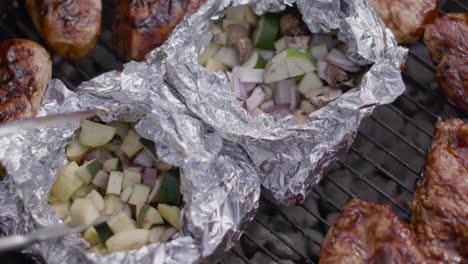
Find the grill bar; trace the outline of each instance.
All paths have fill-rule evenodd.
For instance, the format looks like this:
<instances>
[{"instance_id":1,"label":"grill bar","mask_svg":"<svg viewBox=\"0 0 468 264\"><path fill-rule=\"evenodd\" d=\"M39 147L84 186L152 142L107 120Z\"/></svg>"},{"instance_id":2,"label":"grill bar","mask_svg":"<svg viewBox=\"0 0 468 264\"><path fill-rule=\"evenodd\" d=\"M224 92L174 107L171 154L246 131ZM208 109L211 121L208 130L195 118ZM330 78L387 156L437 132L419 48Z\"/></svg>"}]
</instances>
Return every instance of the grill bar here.
<instances>
[{"instance_id":1,"label":"grill bar","mask_svg":"<svg viewBox=\"0 0 468 264\"><path fill-rule=\"evenodd\" d=\"M385 105L386 107L390 109L395 113L402 117L404 119L411 124L421 132L425 134L426 136L431 137L432 137L432 133L421 127L413 121L413 119L408 116L394 106L392 105Z\"/></svg>"}]
</instances>

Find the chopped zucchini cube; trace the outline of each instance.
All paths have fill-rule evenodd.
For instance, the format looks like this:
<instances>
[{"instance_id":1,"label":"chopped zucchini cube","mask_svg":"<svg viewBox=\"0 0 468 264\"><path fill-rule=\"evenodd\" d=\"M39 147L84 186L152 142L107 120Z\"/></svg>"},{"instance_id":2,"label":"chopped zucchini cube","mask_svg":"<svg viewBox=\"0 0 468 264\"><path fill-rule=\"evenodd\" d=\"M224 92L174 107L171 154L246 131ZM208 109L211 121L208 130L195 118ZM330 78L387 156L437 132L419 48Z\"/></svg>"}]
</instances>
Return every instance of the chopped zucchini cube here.
<instances>
[{"instance_id":1,"label":"chopped zucchini cube","mask_svg":"<svg viewBox=\"0 0 468 264\"><path fill-rule=\"evenodd\" d=\"M179 230L180 220L180 208L176 206L172 206L165 204L158 204L157 210L158 210L161 215L167 222L178 230Z\"/></svg>"},{"instance_id":2,"label":"chopped zucchini cube","mask_svg":"<svg viewBox=\"0 0 468 264\"><path fill-rule=\"evenodd\" d=\"M146 201L149 195L150 191L151 190L149 186L142 184L135 184L133 188L133 191L128 203L134 205L144 204Z\"/></svg>"},{"instance_id":3,"label":"chopped zucchini cube","mask_svg":"<svg viewBox=\"0 0 468 264\"><path fill-rule=\"evenodd\" d=\"M106 190L106 194L111 194L120 195L122 187L123 173L121 172L116 171L112 171L110 174Z\"/></svg>"},{"instance_id":4,"label":"chopped zucchini cube","mask_svg":"<svg viewBox=\"0 0 468 264\"><path fill-rule=\"evenodd\" d=\"M76 173L86 184L90 184L93 178L96 174L101 168L101 163L98 159L94 159L83 164L76 172Z\"/></svg>"},{"instance_id":5,"label":"chopped zucchini cube","mask_svg":"<svg viewBox=\"0 0 468 264\"><path fill-rule=\"evenodd\" d=\"M129 186L123 190L120 196L120 197L123 202L128 202L128 200L130 197L133 191L133 186Z\"/></svg>"},{"instance_id":6,"label":"chopped zucchini cube","mask_svg":"<svg viewBox=\"0 0 468 264\"><path fill-rule=\"evenodd\" d=\"M74 139L67 145L66 150L66 154L67 158L71 161L76 161L74 162L80 163L84 156L86 155L90 148L79 143L78 140Z\"/></svg>"},{"instance_id":7,"label":"chopped zucchini cube","mask_svg":"<svg viewBox=\"0 0 468 264\"><path fill-rule=\"evenodd\" d=\"M139 228L149 229L152 226L156 224L163 224L164 220L156 209L147 204L143 205L139 212L138 218L137 219L137 223Z\"/></svg>"},{"instance_id":8,"label":"chopped zucchini cube","mask_svg":"<svg viewBox=\"0 0 468 264\"><path fill-rule=\"evenodd\" d=\"M167 227L160 225L161 226L157 226L151 227L149 236L148 241L149 239L149 243L153 243L162 242L161 238L167 228Z\"/></svg>"},{"instance_id":9,"label":"chopped zucchini cube","mask_svg":"<svg viewBox=\"0 0 468 264\"><path fill-rule=\"evenodd\" d=\"M123 178L122 189L126 189L128 187L141 183L141 174L142 173L127 169L124 169L123 174Z\"/></svg>"},{"instance_id":10,"label":"chopped zucchini cube","mask_svg":"<svg viewBox=\"0 0 468 264\"><path fill-rule=\"evenodd\" d=\"M72 224L75 225L86 225L90 224L96 220L98 217L99 219L100 214L98 210L94 205L92 201L88 199L79 199L75 201L74 201L71 207L71 212Z\"/></svg>"},{"instance_id":11,"label":"chopped zucchini cube","mask_svg":"<svg viewBox=\"0 0 468 264\"><path fill-rule=\"evenodd\" d=\"M103 170L108 173L110 173L112 171L116 171L118 170L120 161L119 158L113 158L105 161L103 165Z\"/></svg>"},{"instance_id":12,"label":"chopped zucchini cube","mask_svg":"<svg viewBox=\"0 0 468 264\"><path fill-rule=\"evenodd\" d=\"M136 227L132 221L127 215L125 212L122 211L118 213L118 214L114 216L107 222L111 229L112 229L113 233L117 233L134 230Z\"/></svg>"},{"instance_id":13,"label":"chopped zucchini cube","mask_svg":"<svg viewBox=\"0 0 468 264\"><path fill-rule=\"evenodd\" d=\"M149 230L143 229L136 229L134 230L122 232L115 234L110 238L105 243L108 250L112 252L117 251L135 249L144 245L148 242Z\"/></svg>"},{"instance_id":14,"label":"chopped zucchini cube","mask_svg":"<svg viewBox=\"0 0 468 264\"><path fill-rule=\"evenodd\" d=\"M173 169L164 173L161 184L157 193L155 200L157 203L161 203L178 206L181 200L180 185L180 176L179 169Z\"/></svg>"},{"instance_id":15,"label":"chopped zucchini cube","mask_svg":"<svg viewBox=\"0 0 468 264\"><path fill-rule=\"evenodd\" d=\"M90 227L84 231L83 234L83 238L87 241L92 245L95 245L101 242L101 241L95 228L94 227Z\"/></svg>"},{"instance_id":16,"label":"chopped zucchini cube","mask_svg":"<svg viewBox=\"0 0 468 264\"><path fill-rule=\"evenodd\" d=\"M51 191L51 195L60 200L61 201L68 201L74 192L78 190L82 186L86 183L81 178L76 175L76 171L77 171L79 167L76 162L73 161L66 166L61 170L57 179L53 185Z\"/></svg>"},{"instance_id":17,"label":"chopped zucchini cube","mask_svg":"<svg viewBox=\"0 0 468 264\"><path fill-rule=\"evenodd\" d=\"M128 133L123 142L121 146L121 150L129 157L131 157L138 152L143 148L143 146L140 142L140 137L133 129L128 132Z\"/></svg>"},{"instance_id":18,"label":"chopped zucchini cube","mask_svg":"<svg viewBox=\"0 0 468 264\"><path fill-rule=\"evenodd\" d=\"M95 206L98 211L102 211L104 208L104 200L102 196L94 189L93 188L85 197L85 198L91 200Z\"/></svg>"},{"instance_id":19,"label":"chopped zucchini cube","mask_svg":"<svg viewBox=\"0 0 468 264\"><path fill-rule=\"evenodd\" d=\"M122 211L124 204L120 199L120 197L115 195L106 195L104 198L104 209L102 213L105 214L113 214Z\"/></svg>"},{"instance_id":20,"label":"chopped zucchini cube","mask_svg":"<svg viewBox=\"0 0 468 264\"><path fill-rule=\"evenodd\" d=\"M105 243L113 234L112 230L108 224L109 223L105 222L95 226L95 229L101 241Z\"/></svg>"},{"instance_id":21,"label":"chopped zucchini cube","mask_svg":"<svg viewBox=\"0 0 468 264\"><path fill-rule=\"evenodd\" d=\"M87 120L82 120L81 125L81 130L79 138L79 142L83 145L91 147L97 147L102 146L110 142L112 138L113 138L115 134L117 129L114 127L105 125Z\"/></svg>"},{"instance_id":22,"label":"chopped zucchini cube","mask_svg":"<svg viewBox=\"0 0 468 264\"><path fill-rule=\"evenodd\" d=\"M109 123L108 124L108 125L116 128L117 129L116 134L120 136L122 138L126 137L128 132L131 128L129 123L125 122L117 121L113 121Z\"/></svg>"},{"instance_id":23,"label":"chopped zucchini cube","mask_svg":"<svg viewBox=\"0 0 468 264\"><path fill-rule=\"evenodd\" d=\"M74 201L78 199L83 198L90 192L96 188L96 186L92 185L85 185L81 187L78 190L73 193L72 198L71 196L72 201Z\"/></svg>"}]
</instances>

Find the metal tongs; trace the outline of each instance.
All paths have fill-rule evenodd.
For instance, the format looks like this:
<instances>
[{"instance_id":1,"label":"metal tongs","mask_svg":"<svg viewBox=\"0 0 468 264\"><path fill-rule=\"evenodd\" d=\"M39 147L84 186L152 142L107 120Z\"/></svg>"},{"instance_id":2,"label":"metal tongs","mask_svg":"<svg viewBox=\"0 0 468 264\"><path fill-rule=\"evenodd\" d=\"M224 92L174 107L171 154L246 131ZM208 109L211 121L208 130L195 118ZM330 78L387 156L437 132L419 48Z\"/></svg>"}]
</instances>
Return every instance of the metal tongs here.
<instances>
[{"instance_id":1,"label":"metal tongs","mask_svg":"<svg viewBox=\"0 0 468 264\"><path fill-rule=\"evenodd\" d=\"M40 229L28 234L24 235L14 235L2 237L0 239L0 252L18 249L23 248L35 243L40 242L46 241L54 239L65 236L69 234L81 232L92 226L98 225L110 219L114 215L108 214L100 217L93 222L87 225L75 226L68 223L64 223L53 225Z\"/></svg>"},{"instance_id":2,"label":"metal tongs","mask_svg":"<svg viewBox=\"0 0 468 264\"><path fill-rule=\"evenodd\" d=\"M75 112L63 113L31 118L10 122L5 123L0 125L0 137L15 133L24 130L32 129L44 126L48 126L60 123L79 120L91 117L103 111L96 109L90 109L92 110L87 110Z\"/></svg>"}]
</instances>

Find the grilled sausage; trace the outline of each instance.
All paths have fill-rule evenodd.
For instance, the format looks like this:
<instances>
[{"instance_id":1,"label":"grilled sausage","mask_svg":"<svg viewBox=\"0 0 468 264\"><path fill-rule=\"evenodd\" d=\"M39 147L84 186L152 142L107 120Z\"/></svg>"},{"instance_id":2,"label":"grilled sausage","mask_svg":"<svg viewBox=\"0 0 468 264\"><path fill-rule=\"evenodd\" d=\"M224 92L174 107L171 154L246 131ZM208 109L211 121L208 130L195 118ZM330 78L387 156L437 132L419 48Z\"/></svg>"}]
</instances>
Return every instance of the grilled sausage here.
<instances>
[{"instance_id":1,"label":"grilled sausage","mask_svg":"<svg viewBox=\"0 0 468 264\"><path fill-rule=\"evenodd\" d=\"M427 25L424 36L424 40L431 53L434 62L438 65L436 69L436 79L443 90L456 105L468 112L468 13L453 13L437 18L433 25Z\"/></svg>"},{"instance_id":2,"label":"grilled sausage","mask_svg":"<svg viewBox=\"0 0 468 264\"><path fill-rule=\"evenodd\" d=\"M50 56L46 50L41 46L33 41L21 39L12 39L0 43L0 123L34 116L41 102L43 94L47 85L47 81L51 79L52 65Z\"/></svg>"},{"instance_id":3,"label":"grilled sausage","mask_svg":"<svg viewBox=\"0 0 468 264\"><path fill-rule=\"evenodd\" d=\"M439 263L468 263L468 124L459 119L451 119L444 122L439 122L436 127L430 150L427 154L424 172L424 178L418 182L414 197L410 205L412 211L411 226L421 247L427 256L435 260Z\"/></svg>"},{"instance_id":4,"label":"grilled sausage","mask_svg":"<svg viewBox=\"0 0 468 264\"><path fill-rule=\"evenodd\" d=\"M172 31L181 20L186 16L194 12L205 0L116 0L116 14L114 18L112 29L112 39L114 44L121 55L127 60L144 60L146 56L150 51L164 43Z\"/></svg>"},{"instance_id":5,"label":"grilled sausage","mask_svg":"<svg viewBox=\"0 0 468 264\"><path fill-rule=\"evenodd\" d=\"M26 7L36 29L39 33L58 55L70 60L79 60L83 58L92 51L99 37L101 29L102 4L100 0L26 0Z\"/></svg>"},{"instance_id":6,"label":"grilled sausage","mask_svg":"<svg viewBox=\"0 0 468 264\"><path fill-rule=\"evenodd\" d=\"M369 0L369 4L373 7L376 12L382 19L386 26L390 28L399 43L404 44L410 43L418 40L424 31L424 27L425 25L433 22L437 15L438 11L438 4L439 0Z\"/></svg>"}]
</instances>

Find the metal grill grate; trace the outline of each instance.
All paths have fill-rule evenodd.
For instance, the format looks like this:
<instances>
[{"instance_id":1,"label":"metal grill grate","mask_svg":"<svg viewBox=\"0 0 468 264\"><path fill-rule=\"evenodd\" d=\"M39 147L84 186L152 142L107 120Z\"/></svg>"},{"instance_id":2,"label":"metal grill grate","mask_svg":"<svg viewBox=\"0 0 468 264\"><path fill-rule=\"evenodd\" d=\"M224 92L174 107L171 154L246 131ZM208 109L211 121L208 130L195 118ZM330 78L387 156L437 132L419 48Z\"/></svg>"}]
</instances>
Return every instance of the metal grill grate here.
<instances>
[{"instance_id":1,"label":"metal grill grate","mask_svg":"<svg viewBox=\"0 0 468 264\"><path fill-rule=\"evenodd\" d=\"M265 190L261 198L259 211L238 244L226 256L221 263L317 263L321 243L328 229L344 205L354 196L377 202L390 204L402 218L408 219L409 212L408 202L412 199L413 187L419 176L419 171L423 166L425 152L429 145L433 131L433 125L438 118L465 117L464 113L458 110L450 103L434 81L434 67L424 43L420 41L409 46L410 52L407 64L408 69L402 74L407 86L405 93L392 104L377 108L372 116L364 121L356 139L348 154L340 158L336 165L306 199L303 205L288 207L278 206ZM105 72L116 69L124 63L116 54L110 42L113 7L113 0L103 0L104 10L102 35L93 53L81 62L69 62L52 53L53 69L53 78L59 78L71 89L82 82ZM21 1L0 1L0 41L11 38L27 38L45 44L36 33ZM460 0L447 0L442 5L441 15L450 12L468 11L468 5Z\"/></svg>"}]
</instances>

